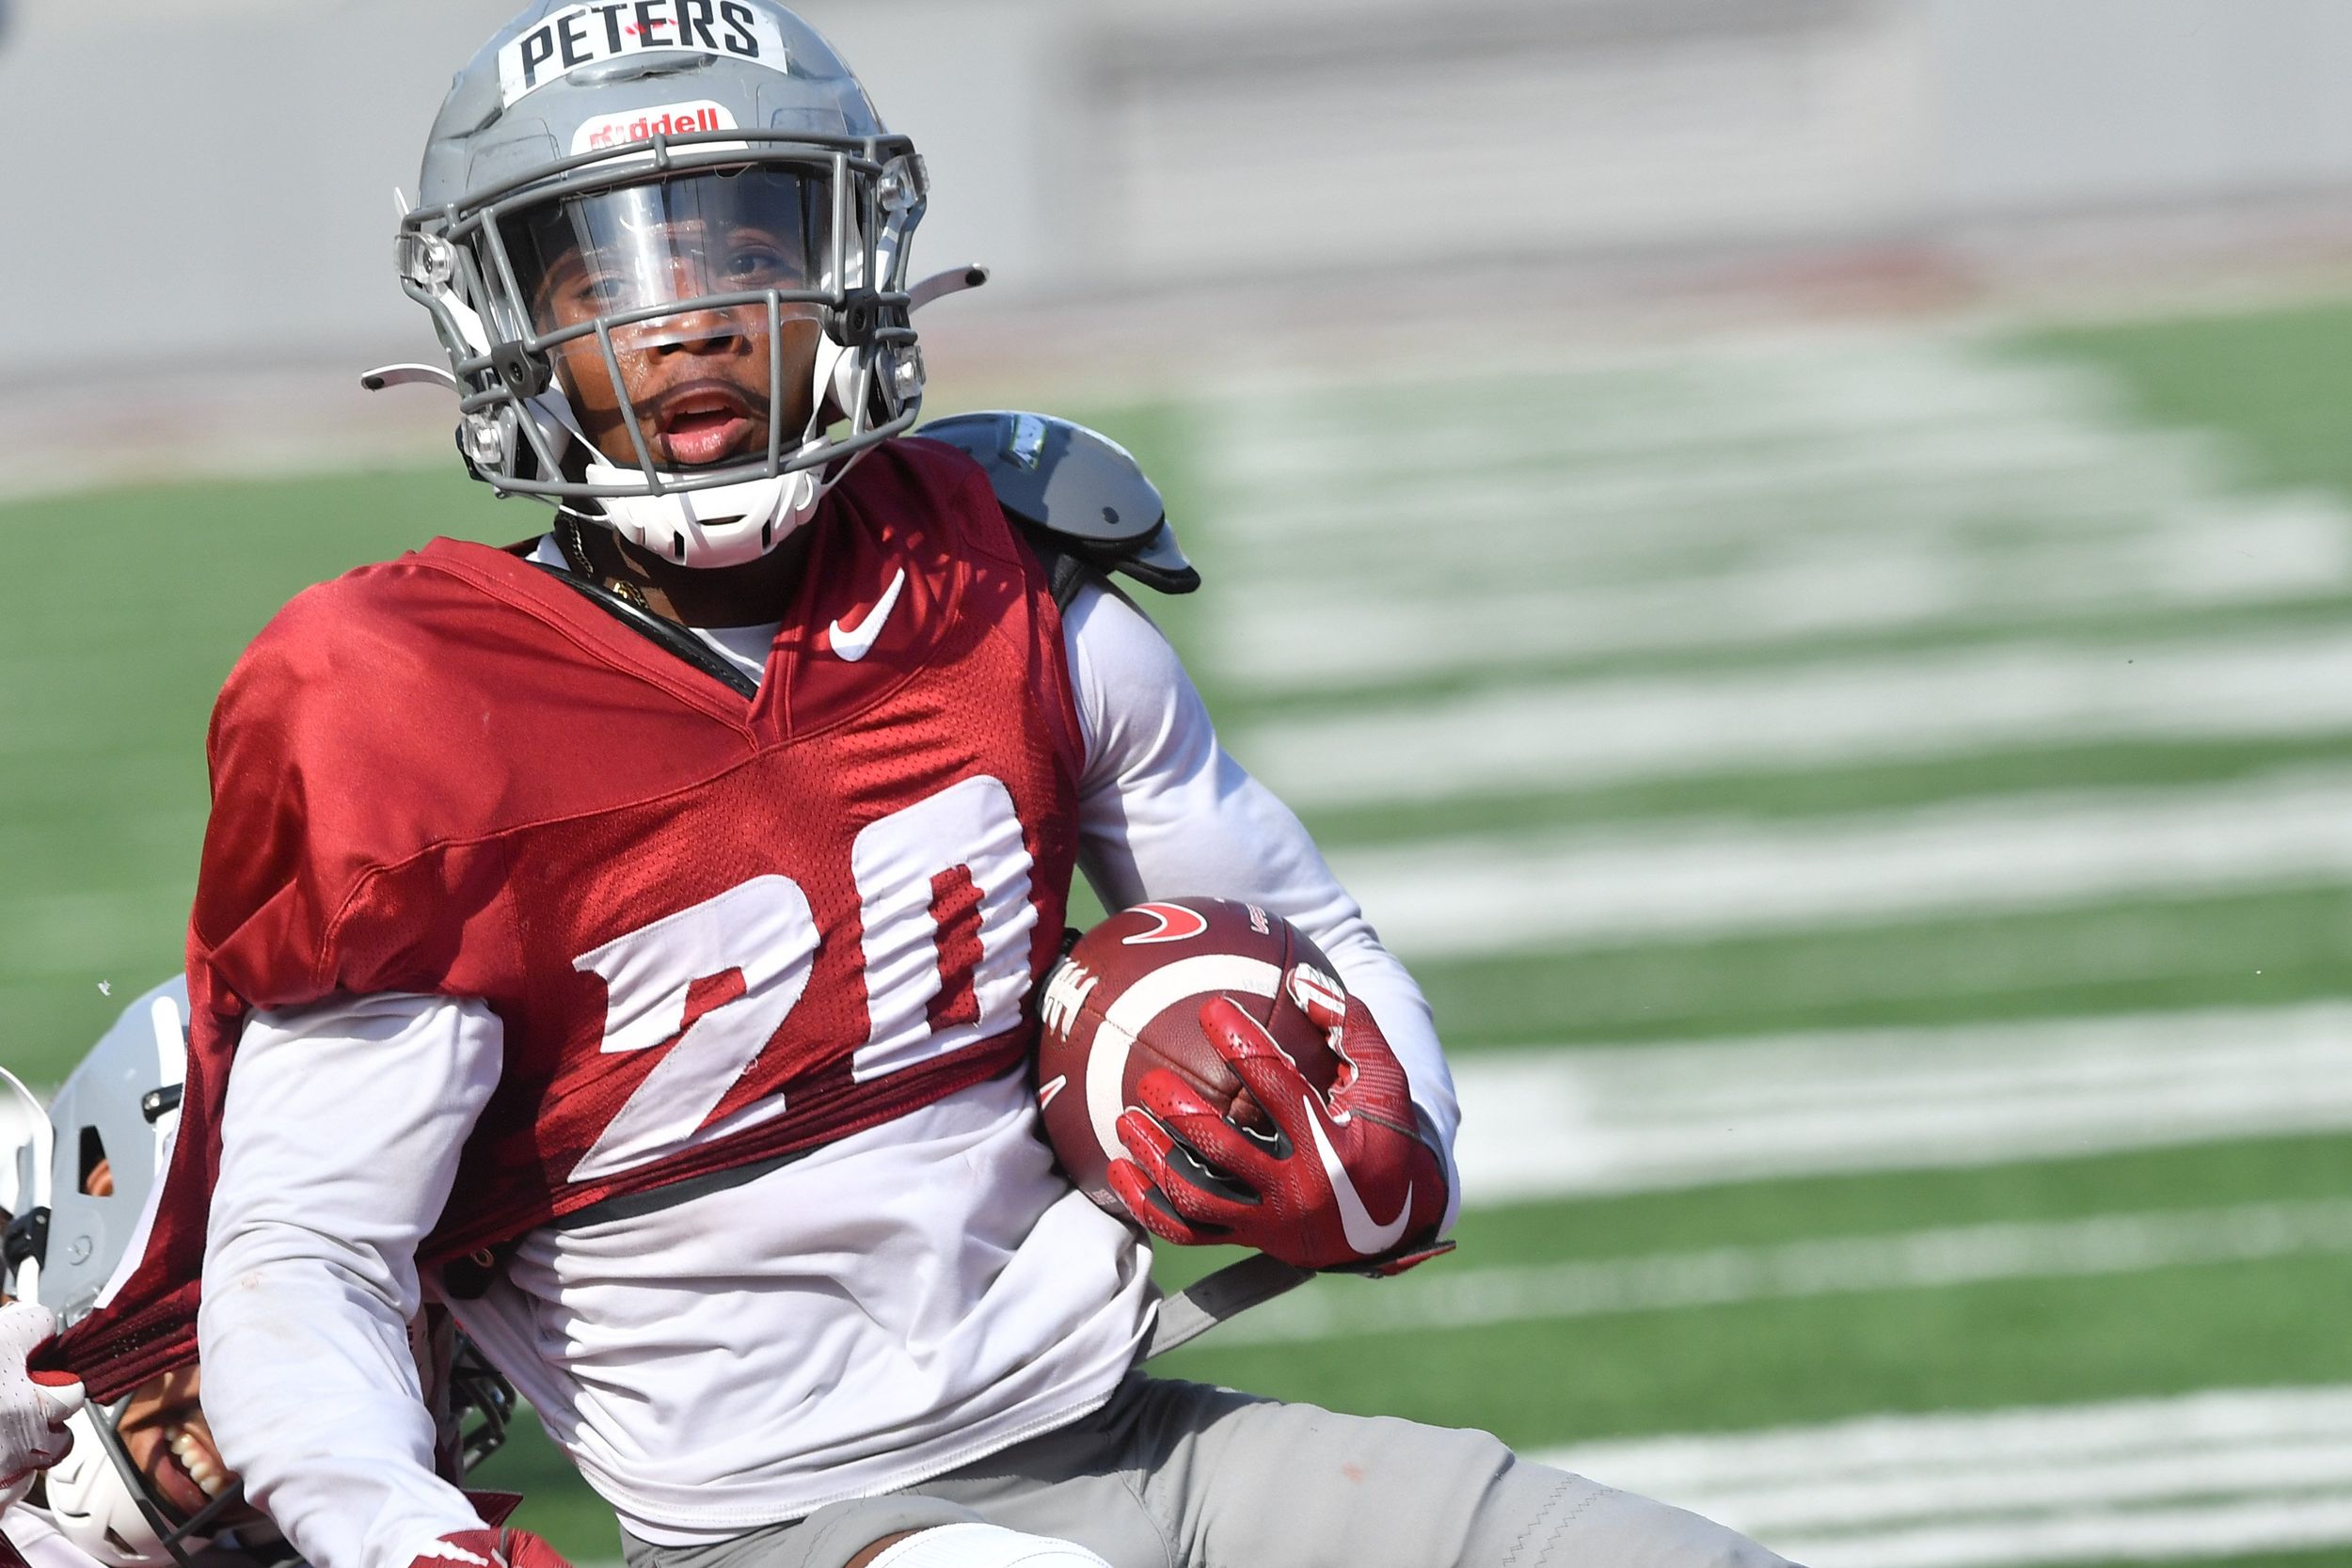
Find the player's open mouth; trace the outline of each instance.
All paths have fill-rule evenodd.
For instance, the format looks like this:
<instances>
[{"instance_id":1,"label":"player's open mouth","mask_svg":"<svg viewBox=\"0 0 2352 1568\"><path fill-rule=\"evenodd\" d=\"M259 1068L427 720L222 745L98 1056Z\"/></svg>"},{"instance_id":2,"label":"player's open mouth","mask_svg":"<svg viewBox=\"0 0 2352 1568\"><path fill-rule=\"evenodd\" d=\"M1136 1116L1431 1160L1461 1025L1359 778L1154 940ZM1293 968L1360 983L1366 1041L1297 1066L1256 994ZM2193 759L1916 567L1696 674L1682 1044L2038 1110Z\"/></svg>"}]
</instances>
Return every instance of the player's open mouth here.
<instances>
[{"instance_id":1,"label":"player's open mouth","mask_svg":"<svg viewBox=\"0 0 2352 1568\"><path fill-rule=\"evenodd\" d=\"M753 431L750 402L739 388L725 383L705 380L672 389L660 399L654 411L658 455L670 467L700 467L716 463L733 454Z\"/></svg>"},{"instance_id":2,"label":"player's open mouth","mask_svg":"<svg viewBox=\"0 0 2352 1568\"><path fill-rule=\"evenodd\" d=\"M209 1438L199 1428L168 1423L160 1429L158 1444L149 1465L151 1477L167 1500L184 1514L192 1514L227 1491L234 1480Z\"/></svg>"}]
</instances>

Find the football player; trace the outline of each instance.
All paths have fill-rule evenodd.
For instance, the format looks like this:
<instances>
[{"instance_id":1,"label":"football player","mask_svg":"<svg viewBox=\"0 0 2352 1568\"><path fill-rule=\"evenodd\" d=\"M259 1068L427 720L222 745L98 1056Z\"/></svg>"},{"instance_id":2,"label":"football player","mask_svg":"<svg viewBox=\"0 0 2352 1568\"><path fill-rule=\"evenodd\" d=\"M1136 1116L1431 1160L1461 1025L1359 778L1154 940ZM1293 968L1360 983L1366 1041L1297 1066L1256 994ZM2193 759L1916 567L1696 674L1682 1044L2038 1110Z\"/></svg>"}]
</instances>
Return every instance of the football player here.
<instances>
[{"instance_id":1,"label":"football player","mask_svg":"<svg viewBox=\"0 0 2352 1568\"><path fill-rule=\"evenodd\" d=\"M1779 1560L1700 1519L1519 1460L1486 1435L1353 1418L1140 1374L1156 1303L1140 1232L1254 1246L1300 1268L1397 1269L1436 1248L1454 1217L1454 1097L1423 1001L1287 811L1226 755L1175 654L1102 570L1184 587L1189 573L1121 453L1061 422L1018 415L914 436L924 375L909 313L939 287L910 271L926 174L824 40L771 0L539 1L460 72L432 134L397 265L449 351L449 367L377 373L453 387L465 462L498 492L552 503L550 531L508 551L446 541L304 594L250 647L222 691L209 743L215 797L189 940L194 1036L183 1137L138 1266L66 1348L98 1396L184 1353L199 1320L219 1448L291 1541L322 1568L546 1560L545 1544L497 1531L432 1467L432 1428L401 1365L404 1326L428 1294L446 1302L621 1518L634 1568L1113 1562L1764 1564ZM1131 1227L1091 1205L1052 1165L1025 1074L1037 1027L1030 994L1058 951L1073 873L1082 865L1107 904L1208 891L1292 919L1340 969L1349 1084L1324 1101L1236 1008L1211 1002L1203 1022L1278 1123L1248 1145L1165 1083L1125 1125Z\"/></svg>"},{"instance_id":2,"label":"football player","mask_svg":"<svg viewBox=\"0 0 2352 1568\"><path fill-rule=\"evenodd\" d=\"M185 982L174 979L133 1002L42 1112L15 1080L0 1070L0 1190L15 1212L7 1250L7 1284L43 1323L87 1314L134 1245L177 1131L184 1069ZM0 1542L35 1568L270 1568L294 1557L282 1536L242 1495L241 1479L220 1455L204 1410L201 1368L193 1362L150 1376L115 1401L75 1408L59 1421L62 1441L44 1450L38 1469L0 1508ZM499 1447L512 1403L512 1392L453 1335L445 1314L432 1313L411 1324L408 1367L422 1403L434 1412L437 1470L454 1478ZM502 1516L514 1498L475 1493L475 1501Z\"/></svg>"}]
</instances>

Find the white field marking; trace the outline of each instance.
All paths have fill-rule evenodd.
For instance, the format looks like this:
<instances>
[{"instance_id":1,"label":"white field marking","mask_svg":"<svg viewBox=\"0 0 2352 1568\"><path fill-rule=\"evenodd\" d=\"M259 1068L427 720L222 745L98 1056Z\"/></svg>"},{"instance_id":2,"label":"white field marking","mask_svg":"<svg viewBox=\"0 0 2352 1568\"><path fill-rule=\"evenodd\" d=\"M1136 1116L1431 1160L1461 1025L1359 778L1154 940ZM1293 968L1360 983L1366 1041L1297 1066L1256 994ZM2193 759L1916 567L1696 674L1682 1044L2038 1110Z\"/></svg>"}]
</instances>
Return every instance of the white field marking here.
<instances>
[{"instance_id":1,"label":"white field marking","mask_svg":"<svg viewBox=\"0 0 2352 1568\"><path fill-rule=\"evenodd\" d=\"M1622 367L1515 382L1506 400L1458 380L1429 385L1416 398L1333 389L1228 398L1203 407L1218 485L1207 522L1240 567L1211 649L1227 679L1274 689L1352 683L1627 650L1724 647L1851 631L2008 620L2065 610L2267 601L2337 591L2352 583L2352 514L2328 496L2248 494L2211 435L2151 429L2123 417L2114 388L2085 368L1990 350L1963 336L1922 335L1696 353L1678 365Z\"/></svg>"},{"instance_id":2,"label":"white field marking","mask_svg":"<svg viewBox=\"0 0 2352 1568\"><path fill-rule=\"evenodd\" d=\"M2352 1129L2352 1004L2318 1003L2274 1008L2218 1009L1980 1025L1770 1037L1756 1039L1456 1053L1454 1068L1465 1128L1456 1152L1466 1197L1480 1204L1863 1170L1966 1166L2233 1139Z\"/></svg>"},{"instance_id":3,"label":"white field marking","mask_svg":"<svg viewBox=\"0 0 2352 1568\"><path fill-rule=\"evenodd\" d=\"M1373 500L1424 484L1423 501L1527 477L1528 469L1615 472L1652 488L1741 469L1806 482L1883 474L1889 456L1906 473L1920 460L1999 478L2026 468L2087 463L2108 473L2156 455L2159 484L2130 492L2156 496L2221 488L2220 450L2203 431L2153 431L2132 420L2115 382L2093 367L1989 349L1968 337L1904 332L1862 346L1837 340L1793 340L1763 353L1708 347L1687 352L1663 373L1606 364L1523 379L1506 400L1477 380L1428 385L1404 400L1351 384L1270 396L1235 387L1214 389L1199 409L1214 443L1224 515L1257 516L1279 537L1320 528L1352 538L1360 532L1330 500ZM1700 512L1683 520L1720 537L1740 531L1740 519ZM1247 511L1260 498L1279 503L1280 511Z\"/></svg>"},{"instance_id":4,"label":"white field marking","mask_svg":"<svg viewBox=\"0 0 2352 1568\"><path fill-rule=\"evenodd\" d=\"M1391 946L1407 960L1517 950L1559 950L1795 927L1836 928L1901 918L2008 911L2106 898L2193 895L2257 888L2330 885L2352 879L2352 774L2301 769L2201 788L2057 792L1773 824L1721 818L1334 849L1331 858L1342 879L1376 919Z\"/></svg>"},{"instance_id":5,"label":"white field marking","mask_svg":"<svg viewBox=\"0 0 2352 1568\"><path fill-rule=\"evenodd\" d=\"M1256 491L1287 485L1303 493L1356 479L1366 487L1443 467L1455 474L1547 452L1584 459L1644 451L1674 456L1734 446L1768 447L1859 432L1886 436L1915 429L1979 428L2026 421L2041 426L2116 425L2121 402L2111 380L2093 367L1984 347L1979 334L1903 327L1890 331L1815 330L1545 362L1506 377L1510 395L1497 397L1494 367L1368 377L1351 369L1344 388L1311 373L1281 383L1240 377L1210 390L1200 411L1225 437L1217 468Z\"/></svg>"},{"instance_id":6,"label":"white field marking","mask_svg":"<svg viewBox=\"0 0 2352 1568\"><path fill-rule=\"evenodd\" d=\"M1979 525L1986 519L1952 503L1971 494L1998 499L2042 532L2111 527L2116 519L2104 499L2114 493L2182 515L2226 494L2211 436L2069 425L2037 415L1986 426L1932 427L1891 433L1818 433L1810 439L1763 447L1730 446L1668 452L1565 453L1549 446L1530 446L1509 466L1466 475L1449 466L1385 476L1372 486L1336 467L1311 489L1232 494L1217 515L1222 526L1248 538L1252 548L1339 550L1345 570L1358 538L1368 533L1425 537L1432 516L1466 507L1507 546L1542 544L1565 531L1581 549L1602 555L1754 538L1758 531L1740 508L1761 505L1793 524L1798 504L1833 509L1811 522L1860 521L1858 498L1918 496L1915 487L1945 490L1945 501L1899 506L1895 524Z\"/></svg>"},{"instance_id":7,"label":"white field marking","mask_svg":"<svg viewBox=\"0 0 2352 1568\"><path fill-rule=\"evenodd\" d=\"M1695 1510L1743 1530L1811 1568L2009 1568L2012 1565L2205 1558L2352 1544L2352 1387L2318 1387L2212 1391L2106 1403L1924 1416L1881 1416L1808 1427L1580 1444L1537 1454L1539 1461Z\"/></svg>"},{"instance_id":8,"label":"white field marking","mask_svg":"<svg viewBox=\"0 0 2352 1568\"><path fill-rule=\"evenodd\" d=\"M1879 1291L1947 1289L1998 1281L2093 1277L2299 1256L2352 1254L2352 1199L2102 1215L2060 1222L2000 1223L1538 1265L1429 1269L1372 1288L1327 1287L1280 1297L1220 1328L1217 1343L1230 1345L1320 1340L1337 1336L1411 1334Z\"/></svg>"},{"instance_id":9,"label":"white field marking","mask_svg":"<svg viewBox=\"0 0 2352 1568\"><path fill-rule=\"evenodd\" d=\"M1513 688L1327 715L1290 714L1236 731L1232 749L1294 806L1324 806L1586 787L1632 780L1750 768L1775 769L1950 755L2007 747L2137 741L2246 739L2352 732L2352 631L2114 646L2017 643L1957 652L1728 671L1703 676L1624 676Z\"/></svg>"},{"instance_id":10,"label":"white field marking","mask_svg":"<svg viewBox=\"0 0 2352 1568\"><path fill-rule=\"evenodd\" d=\"M1686 574L1653 581L1586 583L1570 575L1520 572L1501 555L1484 582L1450 585L1433 572L1420 584L1343 585L1303 599L1299 581L1341 582L1336 574L1275 575L1257 568L1220 603L1226 617L1209 644L1223 680L1263 691L1371 686L1434 673L1625 653L1761 647L1811 638L1961 625L1998 626L2055 615L2152 607L2192 609L2280 601L2352 587L2352 524L2333 509L2291 501L2241 508L2224 525L2155 523L2103 540L2028 546L1992 555L1881 542L1869 549L1788 549L1738 570Z\"/></svg>"},{"instance_id":11,"label":"white field marking","mask_svg":"<svg viewBox=\"0 0 2352 1568\"><path fill-rule=\"evenodd\" d=\"M1373 527L1370 515L1344 540L1340 578L1363 590L1407 587L1414 576L1431 577L1454 593L1491 590L1503 562L1510 577L1532 575L1589 586L1658 580L1678 572L1748 570L1835 555L1932 551L1938 558L1967 562L2025 549L2097 546L2157 525L2198 531L2199 513L2179 510L2182 496L2207 494L2201 484L2169 482L2152 467L2122 479L2105 470L2077 473L2007 472L1966 486L1907 487L1875 499L1867 516L1831 494L1739 494L1736 508L1714 504L1622 518L1622 531L1561 526L1558 491L1525 493L1519 527L1488 481L1476 488L1484 550L1433 550L1425 523L1432 512L1449 513L1459 497L1422 501L1392 490L1380 499L1405 511L1409 527ZM1278 515L1246 545L1252 571L1320 574L1331 567L1335 546L1316 536L1290 531ZM2022 535L1987 536L1985 523L1996 517L2058 520ZM2274 504L2328 515L2326 499L2314 504L2293 494L2242 509L2256 516ZM1257 526L1228 514L1231 527ZM1629 509L1638 497L1612 497Z\"/></svg>"}]
</instances>

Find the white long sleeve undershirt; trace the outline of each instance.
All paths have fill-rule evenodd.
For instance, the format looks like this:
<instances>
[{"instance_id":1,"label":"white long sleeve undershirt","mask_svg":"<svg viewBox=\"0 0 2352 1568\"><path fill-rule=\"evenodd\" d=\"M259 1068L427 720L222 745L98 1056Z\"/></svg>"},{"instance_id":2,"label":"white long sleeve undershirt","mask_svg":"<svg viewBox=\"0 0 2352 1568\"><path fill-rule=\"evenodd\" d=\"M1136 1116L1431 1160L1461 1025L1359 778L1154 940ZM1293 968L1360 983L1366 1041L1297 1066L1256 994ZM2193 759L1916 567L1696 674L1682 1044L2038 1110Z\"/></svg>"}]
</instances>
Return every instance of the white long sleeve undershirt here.
<instances>
[{"instance_id":1,"label":"white long sleeve undershirt","mask_svg":"<svg viewBox=\"0 0 2352 1568\"><path fill-rule=\"evenodd\" d=\"M713 1540L843 1496L906 1485L1082 1415L1099 1405L1149 1326L1142 1252L1120 1227L1051 1174L1025 1094L984 1085L733 1189L635 1219L529 1237L491 1295L459 1307L461 1319L636 1534L666 1542ZM501 1025L478 1004L396 995L256 1017L241 1045L223 1123L200 1327L208 1408L223 1457L318 1568L401 1568L443 1533L475 1527L463 1495L431 1473L432 1438L402 1328L421 1298L414 1249L441 1213L467 1134L496 1085ZM1458 1109L1425 1003L1292 816L1219 748L1204 705L1161 634L1123 598L1087 586L1064 618L1086 754L1080 795L1081 864L1107 907L1198 892L1249 899L1289 918L1321 946L1367 1004L1405 1066L1418 1108L1444 1148L1450 1173ZM948 1258L967 1299L959 1318L894 1282L892 1257L974 1242L981 1257ZM870 1250L814 1217L875 1192ZM636 1333L680 1348L695 1334L723 1357L683 1377ZM1002 1172L997 1191L936 1175L972 1163ZM798 1314L782 1336L745 1317L779 1301ZM780 1254L823 1255L830 1283L811 1291L812 1265ZM687 1384L705 1387L707 1410L672 1406Z\"/></svg>"},{"instance_id":2,"label":"white long sleeve undershirt","mask_svg":"<svg viewBox=\"0 0 2352 1568\"><path fill-rule=\"evenodd\" d=\"M473 1506L433 1470L434 1437L405 1326L422 1302L414 1253L443 1212L465 1140L500 1078L502 1037L494 1016L479 1003L385 993L288 1015L257 1014L245 1030L222 1112L223 1169L213 1197L199 1327L208 1415L223 1458L309 1562L339 1568L401 1568L440 1535L480 1525Z\"/></svg>"}]
</instances>

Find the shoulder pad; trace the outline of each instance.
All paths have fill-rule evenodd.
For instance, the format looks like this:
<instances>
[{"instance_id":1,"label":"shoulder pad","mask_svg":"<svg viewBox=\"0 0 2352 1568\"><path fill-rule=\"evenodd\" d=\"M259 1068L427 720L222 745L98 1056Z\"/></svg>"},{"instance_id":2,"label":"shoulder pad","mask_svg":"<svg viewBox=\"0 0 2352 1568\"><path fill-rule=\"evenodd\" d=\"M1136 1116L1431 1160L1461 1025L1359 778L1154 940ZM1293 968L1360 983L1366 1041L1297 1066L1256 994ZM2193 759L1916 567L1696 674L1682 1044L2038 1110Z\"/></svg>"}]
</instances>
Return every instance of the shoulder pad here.
<instances>
[{"instance_id":1,"label":"shoulder pad","mask_svg":"<svg viewBox=\"0 0 2352 1568\"><path fill-rule=\"evenodd\" d=\"M1200 587L1200 576L1184 553L1166 516L1162 496L1129 453L1107 436L1072 421L1031 412L995 411L951 416L928 423L914 434L957 448L980 463L1005 513L1018 523L1042 553L1073 561L1104 575L1119 571L1160 592L1184 594ZM1055 571L1056 597L1067 600L1063 573Z\"/></svg>"}]
</instances>

